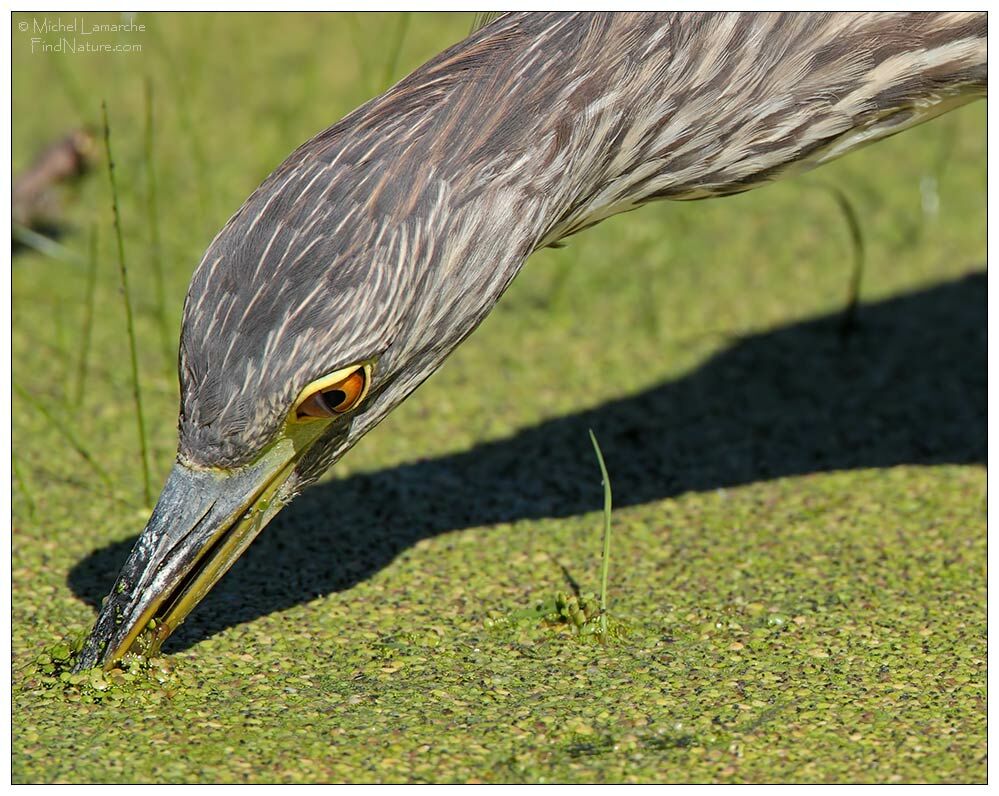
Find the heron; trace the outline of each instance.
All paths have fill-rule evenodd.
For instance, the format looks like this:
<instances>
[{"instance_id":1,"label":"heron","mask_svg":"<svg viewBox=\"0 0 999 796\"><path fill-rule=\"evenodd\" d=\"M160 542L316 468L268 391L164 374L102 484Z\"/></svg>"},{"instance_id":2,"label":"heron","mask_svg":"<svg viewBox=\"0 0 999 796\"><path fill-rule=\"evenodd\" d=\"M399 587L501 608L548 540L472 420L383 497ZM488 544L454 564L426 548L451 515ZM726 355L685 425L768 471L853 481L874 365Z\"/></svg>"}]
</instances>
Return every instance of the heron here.
<instances>
[{"instance_id":1,"label":"heron","mask_svg":"<svg viewBox=\"0 0 999 796\"><path fill-rule=\"evenodd\" d=\"M493 20L295 150L247 199L208 246L186 294L179 350L178 456L146 525L121 570L76 661L76 668L112 667L129 652L153 655L281 508L318 478L430 376L493 308L530 255L607 218L661 199L694 200L740 193L816 166L986 95L986 16L982 13L508 13Z\"/></svg>"}]
</instances>

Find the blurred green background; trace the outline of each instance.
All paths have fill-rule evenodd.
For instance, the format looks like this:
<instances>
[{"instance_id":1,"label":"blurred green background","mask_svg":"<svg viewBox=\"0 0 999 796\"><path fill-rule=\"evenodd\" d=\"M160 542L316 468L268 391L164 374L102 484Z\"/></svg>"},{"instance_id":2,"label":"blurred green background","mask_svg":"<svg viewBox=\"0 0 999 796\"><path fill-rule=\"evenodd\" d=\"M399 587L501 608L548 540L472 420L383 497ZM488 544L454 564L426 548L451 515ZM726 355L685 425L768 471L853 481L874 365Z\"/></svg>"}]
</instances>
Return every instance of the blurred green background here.
<instances>
[{"instance_id":1,"label":"blurred green background","mask_svg":"<svg viewBox=\"0 0 999 796\"><path fill-rule=\"evenodd\" d=\"M119 683L66 681L52 665L54 644L85 629L147 516L105 163L99 147L92 173L63 189L56 240L19 248L13 258L13 781L180 781L985 781L985 608L985 103L978 103L788 183L720 201L659 204L607 222L533 258L491 316L428 383L273 524L165 648L172 668ZM83 124L96 125L107 101L133 305L154 493L172 462L176 440L175 348L187 280L211 238L262 179L299 144L469 32L472 14L32 14L13 14L13 170L19 175L46 143ZM616 495L609 607L619 632L606 646L538 621L531 609L562 592L597 590L602 489L586 432L591 426L602 442ZM847 195L861 224L866 256L857 331L844 340L838 328L855 253L834 191ZM60 19L82 28L133 21L146 29L127 33L35 33L36 21ZM45 53L36 42L85 38L129 52Z\"/></svg>"}]
</instances>

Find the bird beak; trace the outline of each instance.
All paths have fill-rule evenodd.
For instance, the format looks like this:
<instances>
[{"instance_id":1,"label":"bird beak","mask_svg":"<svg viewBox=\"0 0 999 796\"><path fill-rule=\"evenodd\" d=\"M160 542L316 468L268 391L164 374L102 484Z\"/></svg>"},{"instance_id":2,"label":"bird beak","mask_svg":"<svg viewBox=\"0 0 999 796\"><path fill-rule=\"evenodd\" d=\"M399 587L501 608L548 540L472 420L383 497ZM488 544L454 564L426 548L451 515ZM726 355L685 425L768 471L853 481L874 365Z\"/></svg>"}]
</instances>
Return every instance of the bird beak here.
<instances>
[{"instance_id":1,"label":"bird beak","mask_svg":"<svg viewBox=\"0 0 999 796\"><path fill-rule=\"evenodd\" d=\"M76 671L101 665L108 670L129 651L150 657L202 599L292 495L283 488L304 452L330 427L328 423L316 422L297 425L288 424L278 441L255 462L237 470L196 469L178 462L173 468L145 528L131 552L101 610L96 623L76 663Z\"/></svg>"}]
</instances>

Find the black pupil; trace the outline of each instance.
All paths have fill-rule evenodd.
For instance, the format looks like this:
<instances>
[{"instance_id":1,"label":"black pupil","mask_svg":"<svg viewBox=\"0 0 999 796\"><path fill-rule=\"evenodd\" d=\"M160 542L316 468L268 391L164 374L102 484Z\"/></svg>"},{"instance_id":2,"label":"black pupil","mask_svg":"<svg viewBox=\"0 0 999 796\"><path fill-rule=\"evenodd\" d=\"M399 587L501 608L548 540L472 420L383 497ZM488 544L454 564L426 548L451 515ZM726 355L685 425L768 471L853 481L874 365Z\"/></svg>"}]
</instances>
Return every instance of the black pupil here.
<instances>
[{"instance_id":1,"label":"black pupil","mask_svg":"<svg viewBox=\"0 0 999 796\"><path fill-rule=\"evenodd\" d=\"M322 399L329 411L335 411L337 407L347 399L346 393L342 390L338 389L331 390L322 392Z\"/></svg>"}]
</instances>

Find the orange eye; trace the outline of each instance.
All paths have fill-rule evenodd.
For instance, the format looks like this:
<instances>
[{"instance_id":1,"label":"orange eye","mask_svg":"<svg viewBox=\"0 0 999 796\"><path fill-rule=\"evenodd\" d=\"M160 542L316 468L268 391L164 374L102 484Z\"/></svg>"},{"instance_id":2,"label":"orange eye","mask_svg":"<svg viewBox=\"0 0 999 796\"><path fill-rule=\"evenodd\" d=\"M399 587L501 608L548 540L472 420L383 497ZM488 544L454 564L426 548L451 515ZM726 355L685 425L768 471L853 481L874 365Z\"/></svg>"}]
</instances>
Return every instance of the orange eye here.
<instances>
[{"instance_id":1,"label":"orange eye","mask_svg":"<svg viewBox=\"0 0 999 796\"><path fill-rule=\"evenodd\" d=\"M327 419L346 413L356 406L365 395L367 386L367 374L365 368L359 368L342 380L318 390L300 403L297 408L296 419L316 418Z\"/></svg>"}]
</instances>

